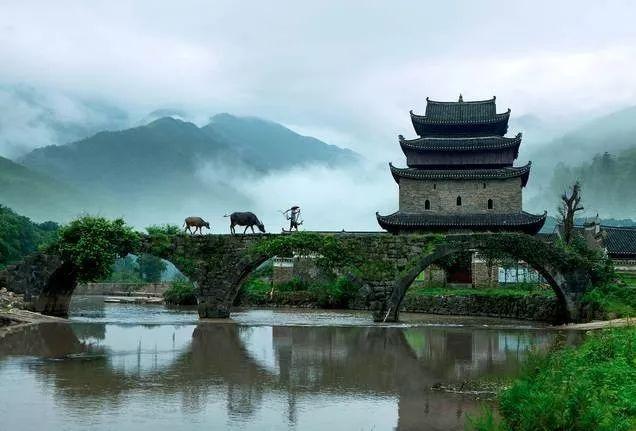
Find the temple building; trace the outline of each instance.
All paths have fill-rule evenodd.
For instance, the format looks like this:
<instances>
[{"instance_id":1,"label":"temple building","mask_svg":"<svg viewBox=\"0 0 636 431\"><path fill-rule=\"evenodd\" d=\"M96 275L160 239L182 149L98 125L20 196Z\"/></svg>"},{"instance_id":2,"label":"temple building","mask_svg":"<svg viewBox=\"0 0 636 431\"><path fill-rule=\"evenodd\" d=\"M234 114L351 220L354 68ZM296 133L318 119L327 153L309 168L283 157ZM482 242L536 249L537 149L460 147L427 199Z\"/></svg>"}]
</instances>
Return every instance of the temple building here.
<instances>
[{"instance_id":1,"label":"temple building","mask_svg":"<svg viewBox=\"0 0 636 431\"><path fill-rule=\"evenodd\" d=\"M537 216L522 210L522 190L528 182L531 165L514 166L522 139L521 133L513 137L506 137L510 109L503 113L496 113L496 98L480 101L464 101L460 94L458 102L440 102L427 99L425 115L410 113L413 126L418 138L406 139L400 134L399 143L406 157L406 168L389 165L391 173L399 188L399 211L389 215L376 215L379 226L392 233L435 232L447 233L512 231L536 234L545 223L546 213Z\"/></svg>"}]
</instances>

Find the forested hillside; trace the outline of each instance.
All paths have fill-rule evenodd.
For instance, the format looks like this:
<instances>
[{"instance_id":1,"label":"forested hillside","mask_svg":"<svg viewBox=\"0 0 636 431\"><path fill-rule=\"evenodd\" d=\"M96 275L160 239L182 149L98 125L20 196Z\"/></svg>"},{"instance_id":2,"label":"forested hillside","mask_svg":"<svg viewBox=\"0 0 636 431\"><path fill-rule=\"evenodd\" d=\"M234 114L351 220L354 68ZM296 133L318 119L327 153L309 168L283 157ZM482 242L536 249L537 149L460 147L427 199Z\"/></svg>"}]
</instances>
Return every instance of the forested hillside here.
<instances>
[{"instance_id":1,"label":"forested hillside","mask_svg":"<svg viewBox=\"0 0 636 431\"><path fill-rule=\"evenodd\" d=\"M86 205L90 200L89 196L84 196L75 188L65 183L29 169L6 158L0 157L0 204L17 209L20 213L28 215L38 220L62 220L74 217L81 212L82 205Z\"/></svg>"},{"instance_id":2,"label":"forested hillside","mask_svg":"<svg viewBox=\"0 0 636 431\"><path fill-rule=\"evenodd\" d=\"M598 213L603 217L626 218L634 218L636 214L636 147L614 154L607 152L594 156L591 161L569 166L560 162L555 169L551 184L551 189L555 195L559 193L570 184L577 180L581 182L583 190L584 205L588 213Z\"/></svg>"},{"instance_id":3,"label":"forested hillside","mask_svg":"<svg viewBox=\"0 0 636 431\"><path fill-rule=\"evenodd\" d=\"M9 208L0 205L0 269L9 264L18 261L24 256L29 254L37 250L39 246L43 245L54 239L58 228L57 224L52 222L36 223L32 222L29 218L19 215Z\"/></svg>"}]
</instances>

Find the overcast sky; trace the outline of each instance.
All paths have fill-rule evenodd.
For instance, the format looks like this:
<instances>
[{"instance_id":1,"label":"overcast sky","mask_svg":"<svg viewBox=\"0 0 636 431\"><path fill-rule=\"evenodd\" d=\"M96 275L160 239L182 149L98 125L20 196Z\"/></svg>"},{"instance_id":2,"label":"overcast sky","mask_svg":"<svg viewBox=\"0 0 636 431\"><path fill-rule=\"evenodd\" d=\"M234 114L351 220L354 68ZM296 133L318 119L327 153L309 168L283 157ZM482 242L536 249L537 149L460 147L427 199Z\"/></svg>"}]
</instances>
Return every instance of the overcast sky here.
<instances>
[{"instance_id":1,"label":"overcast sky","mask_svg":"<svg viewBox=\"0 0 636 431\"><path fill-rule=\"evenodd\" d=\"M529 113L548 119L603 113L632 104L636 90L636 2L630 1L382 1L184 1L0 1L0 130L0 155L16 155L26 147L50 143L49 129L37 123L44 114L15 101L11 89L26 88L40 96L39 109L57 119L100 123L112 112L88 109L86 104L101 103L125 112L134 123L155 109L181 109L199 123L219 112L261 116L379 159L385 159L384 152L397 150L396 135L412 136L408 110L424 111L426 95L439 100L455 100L461 91L466 99L484 99L496 94L500 112L510 107L514 117ZM19 141L28 132L34 136Z\"/></svg>"}]
</instances>

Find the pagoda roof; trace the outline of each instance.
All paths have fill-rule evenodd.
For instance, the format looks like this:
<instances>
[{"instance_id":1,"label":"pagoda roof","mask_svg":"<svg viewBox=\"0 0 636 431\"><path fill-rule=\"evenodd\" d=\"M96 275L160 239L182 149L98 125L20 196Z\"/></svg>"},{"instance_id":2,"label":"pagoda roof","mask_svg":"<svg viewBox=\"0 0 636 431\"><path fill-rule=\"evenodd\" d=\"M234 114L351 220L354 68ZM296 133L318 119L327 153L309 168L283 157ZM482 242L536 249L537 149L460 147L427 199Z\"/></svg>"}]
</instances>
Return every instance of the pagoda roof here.
<instances>
[{"instance_id":1,"label":"pagoda roof","mask_svg":"<svg viewBox=\"0 0 636 431\"><path fill-rule=\"evenodd\" d=\"M463 101L461 94L458 102L450 102L434 101L427 98L427 103L425 115L419 115L410 111L411 119L417 134L421 136L443 134L447 133L456 134L460 131L447 131L448 127L458 126L491 126L484 129L489 132L496 131L501 135L505 134L510 113L510 109L503 113L496 113L496 97L487 100L473 101Z\"/></svg>"},{"instance_id":2,"label":"pagoda roof","mask_svg":"<svg viewBox=\"0 0 636 431\"><path fill-rule=\"evenodd\" d=\"M495 179L505 179L521 177L522 181L522 187L526 185L528 180L531 166L531 161L524 166L518 167L508 167L489 169L482 169L478 168L472 169L432 169L400 168L396 167L389 163L391 173L398 184L401 178L405 178L419 180L472 180Z\"/></svg>"},{"instance_id":3,"label":"pagoda roof","mask_svg":"<svg viewBox=\"0 0 636 431\"><path fill-rule=\"evenodd\" d=\"M422 137L408 140L404 139L402 135L399 135L399 139L400 145L403 150L408 149L417 151L430 152L437 151L441 152L450 151L468 151L499 150L511 148L516 148L515 156L521 143L522 134L518 133L515 137L511 138L498 136L468 137Z\"/></svg>"},{"instance_id":4,"label":"pagoda roof","mask_svg":"<svg viewBox=\"0 0 636 431\"><path fill-rule=\"evenodd\" d=\"M453 214L446 215L423 213L404 213L399 211L392 214L383 216L376 212L376 217L380 226L387 231L396 233L403 230L422 231L438 231L459 230L482 231L519 231L535 235L542 227L546 219L547 211L540 215L536 215L525 212L501 214L497 213Z\"/></svg>"}]
</instances>

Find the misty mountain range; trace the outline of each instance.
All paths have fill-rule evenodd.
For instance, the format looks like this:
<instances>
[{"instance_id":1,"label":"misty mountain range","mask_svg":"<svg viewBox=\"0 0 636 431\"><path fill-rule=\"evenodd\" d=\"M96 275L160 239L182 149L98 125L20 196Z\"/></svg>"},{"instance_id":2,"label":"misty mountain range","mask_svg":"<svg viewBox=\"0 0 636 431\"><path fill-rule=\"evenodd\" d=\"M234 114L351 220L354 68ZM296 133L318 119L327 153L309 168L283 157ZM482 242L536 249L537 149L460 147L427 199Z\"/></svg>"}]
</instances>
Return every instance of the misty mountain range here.
<instances>
[{"instance_id":1,"label":"misty mountain range","mask_svg":"<svg viewBox=\"0 0 636 431\"><path fill-rule=\"evenodd\" d=\"M319 164L332 167L344 164L350 166L360 158L357 154L310 137L302 136L279 124L252 117L237 117L227 114L218 114L205 127L198 127L192 123L168 117L158 119L146 125L120 131L106 131L66 145L53 145L35 149L13 162L7 159L0 159L1 202L37 220L49 219L66 220L85 210L111 216L141 212L161 212L168 206L194 210L198 200L221 201L227 205L243 208L249 203L235 184L238 178L258 177L269 172L312 164Z\"/></svg>"}]
</instances>

